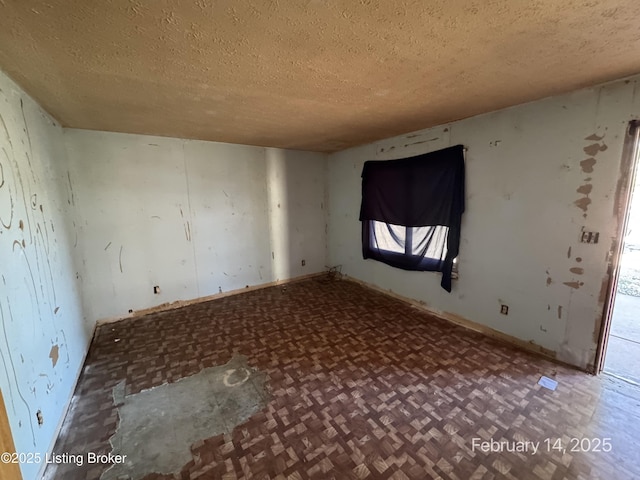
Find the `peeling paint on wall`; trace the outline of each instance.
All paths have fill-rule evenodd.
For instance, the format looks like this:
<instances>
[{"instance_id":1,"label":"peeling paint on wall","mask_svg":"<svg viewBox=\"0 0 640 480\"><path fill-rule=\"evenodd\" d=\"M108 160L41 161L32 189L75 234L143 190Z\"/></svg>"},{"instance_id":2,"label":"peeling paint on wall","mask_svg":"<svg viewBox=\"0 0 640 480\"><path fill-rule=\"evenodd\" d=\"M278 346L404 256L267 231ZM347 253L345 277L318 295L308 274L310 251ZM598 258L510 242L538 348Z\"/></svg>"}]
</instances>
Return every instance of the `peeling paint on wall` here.
<instances>
[{"instance_id":1,"label":"peeling paint on wall","mask_svg":"<svg viewBox=\"0 0 640 480\"><path fill-rule=\"evenodd\" d=\"M585 140L591 141L595 138L600 139L595 143L591 143L583 148L583 151L590 157L581 161L580 165L583 173L593 173L597 161L595 157L600 153L606 151L609 147L602 141L605 136L601 136L594 133L586 137ZM593 184L587 182L591 182L592 178L588 177L584 179L585 183L579 186L576 191L583 196L575 201L574 204L583 211L583 218L587 218L588 209L592 202L590 195L593 189Z\"/></svg>"},{"instance_id":2,"label":"peeling paint on wall","mask_svg":"<svg viewBox=\"0 0 640 480\"><path fill-rule=\"evenodd\" d=\"M594 133L586 137L585 140L588 140L597 142L603 139L605 137L603 136L598 136L598 135Z\"/></svg>"},{"instance_id":3,"label":"peeling paint on wall","mask_svg":"<svg viewBox=\"0 0 640 480\"><path fill-rule=\"evenodd\" d=\"M581 168L584 173L591 173L594 171L594 167L596 163L596 159L594 158L588 158L586 159L581 161L580 164Z\"/></svg>"},{"instance_id":4,"label":"peeling paint on wall","mask_svg":"<svg viewBox=\"0 0 640 480\"><path fill-rule=\"evenodd\" d=\"M640 107L640 96L631 103L633 86L619 82L459 121L446 126L449 130L446 135L442 126L411 133L422 135L416 139L447 138L444 146L463 144L468 148L466 160L468 210L463 218L460 258L464 273L455 287L455 295L437 294L436 275L424 274L417 283L413 274L359 258L360 236L356 218L344 212L357 212L360 200L360 173L365 160L401 158L407 136L394 137L329 155L329 263L341 265L345 274L416 300L429 302L437 310L450 312L526 341L530 340L558 353L558 359L586 368L594 360L595 344L591 334L599 310L598 297L601 281L606 272L607 239L615 236L615 185L623 174L618 168L622 154L622 134ZM505 297L518 316L500 316L486 298ZM587 229L599 233L600 243L582 243L582 233ZM423 145L412 154L428 153L441 145ZM501 139L500 147L492 144Z\"/></svg>"},{"instance_id":5,"label":"peeling paint on wall","mask_svg":"<svg viewBox=\"0 0 640 480\"><path fill-rule=\"evenodd\" d=\"M593 184L586 184L579 187L578 186L577 192L585 195L589 195L591 192L593 186L591 185Z\"/></svg>"},{"instance_id":6,"label":"peeling paint on wall","mask_svg":"<svg viewBox=\"0 0 640 480\"><path fill-rule=\"evenodd\" d=\"M588 146L583 149L586 154L592 157L596 156L599 152L602 152L607 150L607 145L603 143L602 144L596 143L595 143Z\"/></svg>"},{"instance_id":7,"label":"peeling paint on wall","mask_svg":"<svg viewBox=\"0 0 640 480\"><path fill-rule=\"evenodd\" d=\"M0 318L2 325L0 355L4 368L0 370L0 387L9 397L8 414L17 451L47 451L51 443L58 421L71 394L82 359L88 345L88 333L85 329L80 309L79 293L71 279L74 262L67 228L73 207L73 195L66 198L71 179L65 169L63 133L19 88L0 72L0 146L0 247L2 258L3 280L0 290ZM35 478L39 464L22 464L23 478ZM41 407L47 422L39 426L34 424L35 412ZM43 392L49 396L45 406L37 402L36 396ZM64 332L65 328L72 333L69 345Z\"/></svg>"},{"instance_id":8,"label":"peeling paint on wall","mask_svg":"<svg viewBox=\"0 0 640 480\"><path fill-rule=\"evenodd\" d=\"M50 360L51 358L52 363L52 367L55 367L58 361L59 355L59 347L58 345L54 345L53 347L52 345L49 355Z\"/></svg>"}]
</instances>

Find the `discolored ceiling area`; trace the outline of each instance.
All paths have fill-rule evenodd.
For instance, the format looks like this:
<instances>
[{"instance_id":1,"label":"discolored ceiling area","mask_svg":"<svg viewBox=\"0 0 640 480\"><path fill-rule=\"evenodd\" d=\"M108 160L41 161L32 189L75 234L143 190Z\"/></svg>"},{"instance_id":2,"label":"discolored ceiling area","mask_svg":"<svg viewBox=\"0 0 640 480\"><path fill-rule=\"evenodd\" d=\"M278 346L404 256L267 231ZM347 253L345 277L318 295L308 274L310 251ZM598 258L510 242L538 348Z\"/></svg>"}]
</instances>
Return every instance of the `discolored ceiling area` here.
<instances>
[{"instance_id":1,"label":"discolored ceiling area","mask_svg":"<svg viewBox=\"0 0 640 480\"><path fill-rule=\"evenodd\" d=\"M329 152L432 126L640 72L640 3L635 0L476 0L399 0L395 1L277 0L102 0L0 0L0 67L65 126Z\"/></svg>"}]
</instances>

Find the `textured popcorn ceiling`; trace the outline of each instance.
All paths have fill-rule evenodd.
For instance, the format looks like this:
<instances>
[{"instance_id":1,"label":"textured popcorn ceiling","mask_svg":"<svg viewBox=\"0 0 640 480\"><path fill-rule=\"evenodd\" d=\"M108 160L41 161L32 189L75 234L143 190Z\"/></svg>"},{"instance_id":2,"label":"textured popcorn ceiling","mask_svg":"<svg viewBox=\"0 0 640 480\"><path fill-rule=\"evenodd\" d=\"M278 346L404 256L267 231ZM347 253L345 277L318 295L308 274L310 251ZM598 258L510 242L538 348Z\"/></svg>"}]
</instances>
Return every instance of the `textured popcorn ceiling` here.
<instances>
[{"instance_id":1,"label":"textured popcorn ceiling","mask_svg":"<svg viewBox=\"0 0 640 480\"><path fill-rule=\"evenodd\" d=\"M123 132L140 133L322 151L333 151L640 72L640 3L636 0L477 0L359 0L181 0L99 0L0 0L0 66L65 126Z\"/></svg>"}]
</instances>

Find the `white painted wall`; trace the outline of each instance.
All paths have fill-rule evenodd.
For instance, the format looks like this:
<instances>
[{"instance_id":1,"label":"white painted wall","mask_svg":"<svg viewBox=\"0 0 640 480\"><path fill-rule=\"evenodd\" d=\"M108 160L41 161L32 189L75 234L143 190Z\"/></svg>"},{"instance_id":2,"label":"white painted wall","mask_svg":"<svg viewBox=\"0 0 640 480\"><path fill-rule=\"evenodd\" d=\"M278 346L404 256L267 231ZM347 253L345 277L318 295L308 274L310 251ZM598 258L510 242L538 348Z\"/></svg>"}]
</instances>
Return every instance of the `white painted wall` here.
<instances>
[{"instance_id":1,"label":"white painted wall","mask_svg":"<svg viewBox=\"0 0 640 480\"><path fill-rule=\"evenodd\" d=\"M51 448L57 428L70 398L93 332L93 325L83 321L73 244L74 199L68 181L62 128L4 74L0 72L0 319L2 326L0 333L0 387L4 397L14 441L18 452L39 452L43 456ZM22 463L21 468L25 480L35 479L40 466L36 463ZM38 411L42 412L44 423L39 427L36 416Z\"/></svg>"},{"instance_id":2,"label":"white painted wall","mask_svg":"<svg viewBox=\"0 0 640 480\"><path fill-rule=\"evenodd\" d=\"M321 162L317 153L268 148L266 152L267 166L267 186L269 201L270 237L272 256L272 278L279 280L303 275L312 264L312 271L324 271L326 263L326 218L325 203L326 155L322 155ZM302 260L307 264L302 267Z\"/></svg>"},{"instance_id":3,"label":"white painted wall","mask_svg":"<svg viewBox=\"0 0 640 480\"><path fill-rule=\"evenodd\" d=\"M593 363L603 305L601 291L606 275L606 256L615 235L614 198L622 155L623 138L628 121L640 115L640 98L636 94L640 76L629 81L622 81L528 104L393 138L333 154L329 158L329 264L342 264L342 273L425 303L434 310L451 313L554 351L559 359L584 368ZM467 145L467 208L463 218L461 247L459 259L460 280L455 281L451 295L439 287L440 275L436 273L403 271L372 260L363 260L361 253L361 226L358 218L361 195L361 171L365 160L401 158L428 152L456 144ZM600 232L600 243L596 245L579 243L582 227ZM509 316L500 315L500 303L510 305ZM576 201L586 204L586 212L577 205ZM589 162L595 162L589 173Z\"/></svg>"},{"instance_id":4,"label":"white painted wall","mask_svg":"<svg viewBox=\"0 0 640 480\"><path fill-rule=\"evenodd\" d=\"M87 317L94 321L127 315L130 309L135 311L178 300L186 300L317 272L324 270L326 237L324 208L326 155L314 153L169 138L67 129L65 135L73 185L79 212L79 246L81 250L84 303ZM160 286L160 294L153 295L154 285Z\"/></svg>"}]
</instances>

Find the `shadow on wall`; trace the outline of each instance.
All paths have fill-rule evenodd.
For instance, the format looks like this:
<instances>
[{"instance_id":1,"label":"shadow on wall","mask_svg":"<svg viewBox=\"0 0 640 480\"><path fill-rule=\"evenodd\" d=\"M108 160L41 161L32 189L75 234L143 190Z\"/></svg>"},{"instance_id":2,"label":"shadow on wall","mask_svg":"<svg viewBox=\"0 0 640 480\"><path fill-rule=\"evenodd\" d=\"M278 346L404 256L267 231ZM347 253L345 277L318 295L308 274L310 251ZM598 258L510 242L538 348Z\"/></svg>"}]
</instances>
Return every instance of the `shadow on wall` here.
<instances>
[{"instance_id":1,"label":"shadow on wall","mask_svg":"<svg viewBox=\"0 0 640 480\"><path fill-rule=\"evenodd\" d=\"M326 213L324 205L324 177L326 165L326 157L322 160L317 153L267 148L265 153L268 196L268 207L272 274L275 281L322 271L326 264L325 252L326 224Z\"/></svg>"},{"instance_id":2,"label":"shadow on wall","mask_svg":"<svg viewBox=\"0 0 640 480\"><path fill-rule=\"evenodd\" d=\"M292 277L292 267L290 231L289 192L287 162L287 152L273 148L266 148L267 171L269 227L271 250L271 259L273 276L276 281Z\"/></svg>"}]
</instances>

